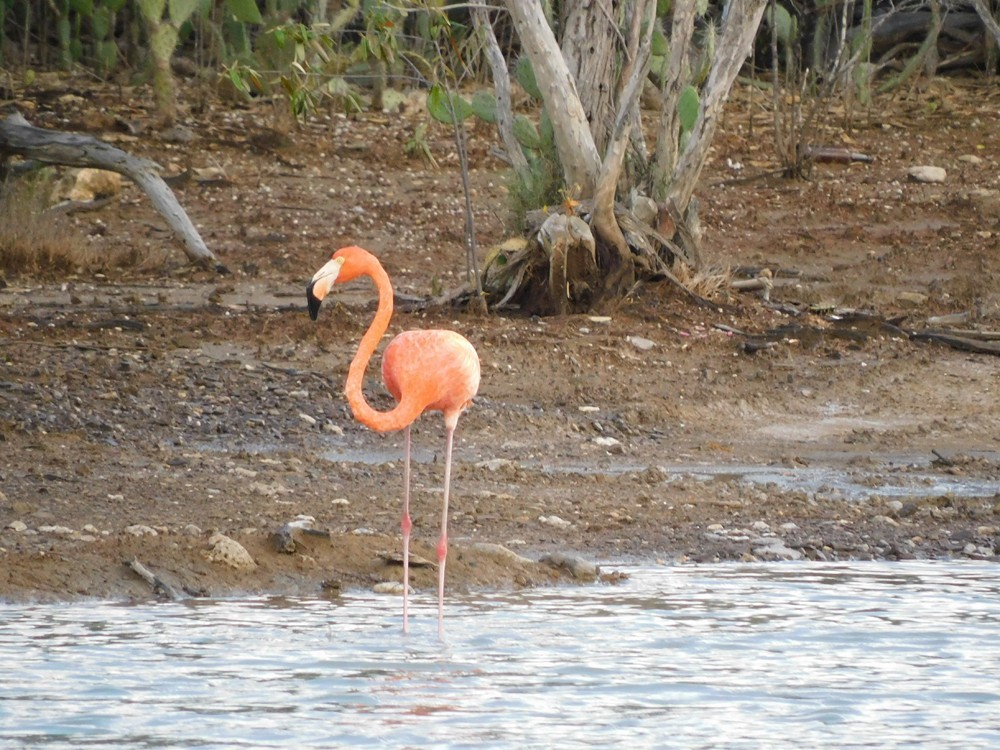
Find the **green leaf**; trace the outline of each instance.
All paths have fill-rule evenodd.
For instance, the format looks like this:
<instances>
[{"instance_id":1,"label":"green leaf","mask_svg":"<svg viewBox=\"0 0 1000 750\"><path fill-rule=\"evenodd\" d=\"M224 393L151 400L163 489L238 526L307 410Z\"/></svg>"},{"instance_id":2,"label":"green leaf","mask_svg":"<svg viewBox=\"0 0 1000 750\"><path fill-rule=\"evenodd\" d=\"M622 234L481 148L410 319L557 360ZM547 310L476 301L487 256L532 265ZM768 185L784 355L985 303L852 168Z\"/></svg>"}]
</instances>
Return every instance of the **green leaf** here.
<instances>
[{"instance_id":1,"label":"green leaf","mask_svg":"<svg viewBox=\"0 0 1000 750\"><path fill-rule=\"evenodd\" d=\"M781 43L786 45L795 40L797 36L797 22L783 5L774 5L774 14L769 7L765 15L769 25L774 17L774 26L778 39Z\"/></svg>"},{"instance_id":2,"label":"green leaf","mask_svg":"<svg viewBox=\"0 0 1000 750\"><path fill-rule=\"evenodd\" d=\"M263 20L255 0L226 0L226 5L236 18L243 23L248 24L261 24Z\"/></svg>"},{"instance_id":3,"label":"green leaf","mask_svg":"<svg viewBox=\"0 0 1000 750\"><path fill-rule=\"evenodd\" d=\"M84 18L89 18L93 15L94 9L93 0L70 0L69 4L69 8Z\"/></svg>"},{"instance_id":4,"label":"green leaf","mask_svg":"<svg viewBox=\"0 0 1000 750\"><path fill-rule=\"evenodd\" d=\"M483 121L491 124L496 122L497 114L497 103L494 95L484 90L480 90L473 95L470 105L473 113Z\"/></svg>"},{"instance_id":5,"label":"green leaf","mask_svg":"<svg viewBox=\"0 0 1000 750\"><path fill-rule=\"evenodd\" d=\"M651 41L651 54L654 56L667 56L669 47L668 41L659 24L657 24L653 31Z\"/></svg>"},{"instance_id":6,"label":"green leaf","mask_svg":"<svg viewBox=\"0 0 1000 750\"><path fill-rule=\"evenodd\" d=\"M91 20L93 33L95 38L99 43L107 38L111 32L112 14L106 7L97 8Z\"/></svg>"},{"instance_id":7,"label":"green leaf","mask_svg":"<svg viewBox=\"0 0 1000 750\"><path fill-rule=\"evenodd\" d=\"M169 15L172 22L175 26L179 27L189 19L197 7L198 0L168 0Z\"/></svg>"},{"instance_id":8,"label":"green leaf","mask_svg":"<svg viewBox=\"0 0 1000 750\"><path fill-rule=\"evenodd\" d=\"M689 85L681 93L678 99L677 106L677 112L682 132L689 132L694 126L699 114L700 108L700 100L698 92L694 87Z\"/></svg>"},{"instance_id":9,"label":"green leaf","mask_svg":"<svg viewBox=\"0 0 1000 750\"><path fill-rule=\"evenodd\" d=\"M540 146L543 150L547 150L551 153L554 153L555 145L554 127L551 119L548 115L547 111L543 109L540 116L539 128Z\"/></svg>"},{"instance_id":10,"label":"green leaf","mask_svg":"<svg viewBox=\"0 0 1000 750\"><path fill-rule=\"evenodd\" d=\"M520 144L524 147L532 149L539 149L541 145L541 139L537 130L533 122L524 115L519 114L514 117L513 124L513 130L515 137Z\"/></svg>"},{"instance_id":11,"label":"green leaf","mask_svg":"<svg viewBox=\"0 0 1000 750\"><path fill-rule=\"evenodd\" d=\"M461 122L473 114L472 106L459 95L447 91L439 84L435 84L429 92L427 100L427 108L432 117L440 122L447 124L453 124L457 121Z\"/></svg>"},{"instance_id":12,"label":"green leaf","mask_svg":"<svg viewBox=\"0 0 1000 750\"><path fill-rule=\"evenodd\" d=\"M178 31L174 26L164 23L157 27L154 32L150 35L150 47L154 60L163 61L169 61L176 47L178 39Z\"/></svg>"},{"instance_id":13,"label":"green leaf","mask_svg":"<svg viewBox=\"0 0 1000 750\"><path fill-rule=\"evenodd\" d=\"M515 76L519 84L530 96L539 101L543 101L543 96L538 86L530 60L527 56L521 56L516 63L515 72Z\"/></svg>"},{"instance_id":14,"label":"green leaf","mask_svg":"<svg viewBox=\"0 0 1000 750\"><path fill-rule=\"evenodd\" d=\"M138 0L138 5L142 14L146 20L155 23L162 19L164 9L166 4L166 0Z\"/></svg>"}]
</instances>

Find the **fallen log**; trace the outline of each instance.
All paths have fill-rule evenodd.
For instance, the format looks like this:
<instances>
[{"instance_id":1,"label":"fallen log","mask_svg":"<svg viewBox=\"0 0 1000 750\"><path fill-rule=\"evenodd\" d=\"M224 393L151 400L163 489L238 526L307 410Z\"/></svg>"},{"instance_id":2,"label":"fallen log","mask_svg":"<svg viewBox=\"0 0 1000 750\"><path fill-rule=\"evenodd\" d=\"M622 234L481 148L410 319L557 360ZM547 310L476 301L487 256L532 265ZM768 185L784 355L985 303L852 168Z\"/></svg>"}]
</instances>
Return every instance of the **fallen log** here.
<instances>
[{"instance_id":1,"label":"fallen log","mask_svg":"<svg viewBox=\"0 0 1000 750\"><path fill-rule=\"evenodd\" d=\"M917 341L930 341L945 344L955 349L977 353L990 354L1000 356L1000 343L982 339L978 339L941 332L909 332L910 338Z\"/></svg>"},{"instance_id":2,"label":"fallen log","mask_svg":"<svg viewBox=\"0 0 1000 750\"><path fill-rule=\"evenodd\" d=\"M0 157L7 158L14 154L45 163L76 167L93 167L123 174L134 182L146 193L154 207L182 240L184 252L193 263L226 274L228 270L209 249L170 189L159 175L160 167L153 161L132 155L118 148L88 135L47 130L30 125L20 113L14 112L0 122Z\"/></svg>"}]
</instances>

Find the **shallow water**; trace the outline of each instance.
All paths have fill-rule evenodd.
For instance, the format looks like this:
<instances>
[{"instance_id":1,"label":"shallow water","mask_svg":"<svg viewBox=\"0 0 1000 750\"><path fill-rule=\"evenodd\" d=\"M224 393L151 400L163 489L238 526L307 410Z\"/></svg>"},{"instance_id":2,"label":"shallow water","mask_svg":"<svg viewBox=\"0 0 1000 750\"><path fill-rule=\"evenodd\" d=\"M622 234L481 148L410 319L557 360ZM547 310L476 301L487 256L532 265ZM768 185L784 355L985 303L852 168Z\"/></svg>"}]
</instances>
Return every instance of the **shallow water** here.
<instances>
[{"instance_id":1,"label":"shallow water","mask_svg":"<svg viewBox=\"0 0 1000 750\"><path fill-rule=\"evenodd\" d=\"M845 564L797 563L636 568L624 584L452 596L446 606L446 641L438 642L432 594L419 592L409 637L401 636L399 598L356 593L335 602L300 599L209 601L134 606L99 602L0 606L0 747L57 747L513 747L1000 747L1000 568L984 563L917 562Z\"/></svg>"}]
</instances>

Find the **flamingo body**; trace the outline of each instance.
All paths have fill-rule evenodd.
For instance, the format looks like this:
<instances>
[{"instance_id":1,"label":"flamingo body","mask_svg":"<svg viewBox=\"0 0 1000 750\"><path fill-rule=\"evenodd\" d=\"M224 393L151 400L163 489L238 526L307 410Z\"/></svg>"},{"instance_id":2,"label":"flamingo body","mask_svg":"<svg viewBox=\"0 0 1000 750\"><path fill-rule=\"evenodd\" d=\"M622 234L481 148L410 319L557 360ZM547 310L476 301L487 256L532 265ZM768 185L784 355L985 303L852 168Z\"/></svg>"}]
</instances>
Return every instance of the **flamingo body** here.
<instances>
[{"instance_id":1,"label":"flamingo body","mask_svg":"<svg viewBox=\"0 0 1000 750\"><path fill-rule=\"evenodd\" d=\"M390 342L383 353L382 372L386 387L397 403L389 412L379 412L369 405L362 392L364 372L390 320L393 306L393 294L389 277L375 256L361 248L353 246L339 249L313 277L307 288L309 314L315 321L321 303L334 284L369 275L377 286L379 302L374 319L364 335L349 369L345 392L355 419L380 433L405 429L404 486L404 505L402 521L403 547L404 634L408 629L408 596L409 542L412 524L409 512L410 463L410 425L425 411L442 411L446 429L445 474L441 534L438 545L438 633L443 638L443 599L447 546L447 528L453 436L459 416L471 403L478 390L480 378L480 363L475 349L469 341L452 330L412 330L401 333Z\"/></svg>"},{"instance_id":2,"label":"flamingo body","mask_svg":"<svg viewBox=\"0 0 1000 750\"><path fill-rule=\"evenodd\" d=\"M387 389L399 404L406 398L418 400L423 406L422 411L441 411L447 423L451 419L456 421L460 413L469 406L478 389L480 374L478 355L470 342L458 333L447 330L410 330L397 335L384 350L382 362L382 376Z\"/></svg>"}]
</instances>

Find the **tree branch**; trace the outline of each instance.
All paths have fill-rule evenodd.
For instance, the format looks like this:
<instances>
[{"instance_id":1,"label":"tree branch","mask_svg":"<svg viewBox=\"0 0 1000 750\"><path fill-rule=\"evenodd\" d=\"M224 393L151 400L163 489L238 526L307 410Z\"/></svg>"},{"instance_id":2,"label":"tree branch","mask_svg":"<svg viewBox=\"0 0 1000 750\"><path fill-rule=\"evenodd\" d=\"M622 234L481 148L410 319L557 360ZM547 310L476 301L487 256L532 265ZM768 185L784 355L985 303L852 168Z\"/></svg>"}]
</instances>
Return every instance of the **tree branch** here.
<instances>
[{"instance_id":1,"label":"tree branch","mask_svg":"<svg viewBox=\"0 0 1000 750\"><path fill-rule=\"evenodd\" d=\"M497 128L512 167L517 174L525 174L528 170L527 160L514 134L510 80L507 65L485 7L476 5L472 9L472 16L474 24L483 37L486 56L492 72L497 103Z\"/></svg>"},{"instance_id":2,"label":"tree branch","mask_svg":"<svg viewBox=\"0 0 1000 750\"><path fill-rule=\"evenodd\" d=\"M152 161L135 156L91 136L48 130L32 126L16 111L0 122L0 155L16 154L45 163L77 167L94 167L120 173L131 179L146 193L154 207L182 240L185 253L192 262L224 272L225 268L207 246L170 189L159 175L159 166Z\"/></svg>"}]
</instances>

